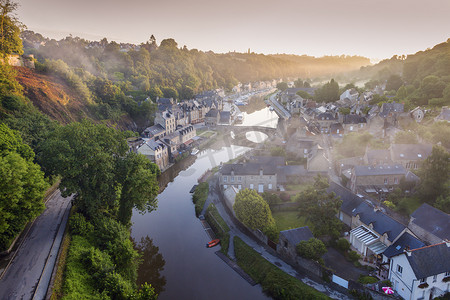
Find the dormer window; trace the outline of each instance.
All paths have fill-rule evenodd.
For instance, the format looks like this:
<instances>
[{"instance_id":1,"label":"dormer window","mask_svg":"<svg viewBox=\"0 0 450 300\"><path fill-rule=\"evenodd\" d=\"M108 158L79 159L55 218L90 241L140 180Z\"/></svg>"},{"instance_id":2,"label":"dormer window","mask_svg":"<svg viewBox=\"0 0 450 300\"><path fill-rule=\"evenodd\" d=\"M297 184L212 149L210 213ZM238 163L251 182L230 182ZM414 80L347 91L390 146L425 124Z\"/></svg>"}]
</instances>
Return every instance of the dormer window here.
<instances>
[{"instance_id":1,"label":"dormer window","mask_svg":"<svg viewBox=\"0 0 450 300\"><path fill-rule=\"evenodd\" d=\"M401 152L400 157L404 157L404 154L402 153Z\"/></svg>"}]
</instances>

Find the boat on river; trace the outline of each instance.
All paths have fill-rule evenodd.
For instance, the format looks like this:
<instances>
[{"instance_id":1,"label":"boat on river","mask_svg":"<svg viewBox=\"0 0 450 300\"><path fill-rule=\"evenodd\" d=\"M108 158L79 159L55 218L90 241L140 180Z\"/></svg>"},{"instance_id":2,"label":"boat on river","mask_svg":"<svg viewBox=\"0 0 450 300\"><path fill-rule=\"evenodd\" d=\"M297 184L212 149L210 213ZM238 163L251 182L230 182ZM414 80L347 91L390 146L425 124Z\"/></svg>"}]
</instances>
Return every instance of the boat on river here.
<instances>
[{"instance_id":1,"label":"boat on river","mask_svg":"<svg viewBox=\"0 0 450 300\"><path fill-rule=\"evenodd\" d=\"M196 148L193 148L192 152L191 150L191 155L195 155L200 151Z\"/></svg>"},{"instance_id":2,"label":"boat on river","mask_svg":"<svg viewBox=\"0 0 450 300\"><path fill-rule=\"evenodd\" d=\"M215 239L213 240L212 240L206 244L206 247L209 248L213 247L219 244L220 243L220 239Z\"/></svg>"}]
</instances>

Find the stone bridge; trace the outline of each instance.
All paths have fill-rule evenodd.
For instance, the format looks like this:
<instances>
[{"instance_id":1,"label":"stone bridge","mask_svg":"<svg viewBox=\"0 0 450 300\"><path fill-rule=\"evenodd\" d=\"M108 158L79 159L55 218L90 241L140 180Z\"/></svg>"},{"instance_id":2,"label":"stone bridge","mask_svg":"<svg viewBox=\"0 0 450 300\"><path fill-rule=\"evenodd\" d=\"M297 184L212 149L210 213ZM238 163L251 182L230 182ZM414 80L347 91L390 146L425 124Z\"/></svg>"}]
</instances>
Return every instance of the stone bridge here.
<instances>
[{"instance_id":1,"label":"stone bridge","mask_svg":"<svg viewBox=\"0 0 450 300\"><path fill-rule=\"evenodd\" d=\"M278 134L278 130L277 128L273 128L261 126L244 126L224 125L217 125L216 129L222 132L231 132L231 131L237 136L247 132L254 131L265 133L269 137L273 137L277 132Z\"/></svg>"}]
</instances>

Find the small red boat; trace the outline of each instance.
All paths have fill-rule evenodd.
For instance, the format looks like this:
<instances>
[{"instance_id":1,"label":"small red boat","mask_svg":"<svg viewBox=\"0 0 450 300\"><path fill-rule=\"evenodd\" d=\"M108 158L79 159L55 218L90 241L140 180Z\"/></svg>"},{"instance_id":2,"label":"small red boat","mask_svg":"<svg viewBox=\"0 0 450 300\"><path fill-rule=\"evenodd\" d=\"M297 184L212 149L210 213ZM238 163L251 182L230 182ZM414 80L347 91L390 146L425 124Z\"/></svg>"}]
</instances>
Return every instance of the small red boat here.
<instances>
[{"instance_id":1,"label":"small red boat","mask_svg":"<svg viewBox=\"0 0 450 300\"><path fill-rule=\"evenodd\" d=\"M206 245L207 248L210 248L215 246L219 244L220 243L220 239L216 239L212 240L208 243Z\"/></svg>"}]
</instances>

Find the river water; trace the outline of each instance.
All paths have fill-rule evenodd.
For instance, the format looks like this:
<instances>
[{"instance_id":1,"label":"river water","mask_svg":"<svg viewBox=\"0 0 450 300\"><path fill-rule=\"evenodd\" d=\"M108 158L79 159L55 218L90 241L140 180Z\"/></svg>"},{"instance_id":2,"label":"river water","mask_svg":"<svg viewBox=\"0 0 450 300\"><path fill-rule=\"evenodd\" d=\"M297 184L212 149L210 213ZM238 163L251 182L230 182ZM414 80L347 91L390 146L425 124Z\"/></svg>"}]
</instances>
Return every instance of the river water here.
<instances>
[{"instance_id":1,"label":"river water","mask_svg":"<svg viewBox=\"0 0 450 300\"><path fill-rule=\"evenodd\" d=\"M139 271L138 283L147 281L153 285L160 294L160 299L267 299L259 285L252 286L228 266L214 253L219 247L209 249L204 246L210 240L198 218L196 218L191 196L189 192L193 185L197 184L197 179L207 170L247 152L249 148L234 146L230 146L215 150L209 149L198 154L197 159L191 158L169 169L160 179L164 188L158 197L158 207L155 211L142 215L135 211L132 218L132 238L136 241L143 252L143 263ZM262 125L260 124L250 124L253 115L259 115L254 122L259 123L263 122L262 116L269 116L268 126L272 127L273 122L273 112L269 111L262 102L258 101L261 108L247 115L246 125Z\"/></svg>"}]
</instances>

